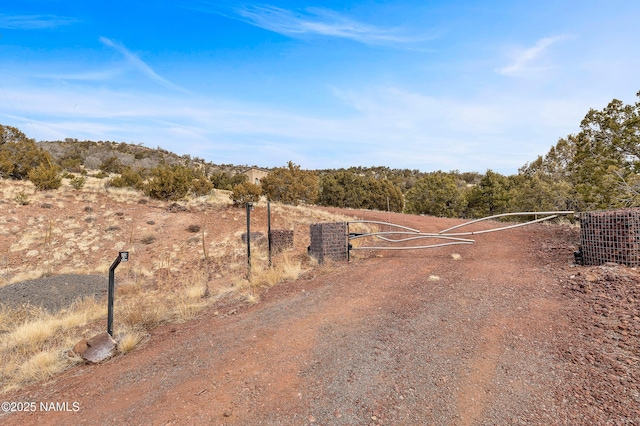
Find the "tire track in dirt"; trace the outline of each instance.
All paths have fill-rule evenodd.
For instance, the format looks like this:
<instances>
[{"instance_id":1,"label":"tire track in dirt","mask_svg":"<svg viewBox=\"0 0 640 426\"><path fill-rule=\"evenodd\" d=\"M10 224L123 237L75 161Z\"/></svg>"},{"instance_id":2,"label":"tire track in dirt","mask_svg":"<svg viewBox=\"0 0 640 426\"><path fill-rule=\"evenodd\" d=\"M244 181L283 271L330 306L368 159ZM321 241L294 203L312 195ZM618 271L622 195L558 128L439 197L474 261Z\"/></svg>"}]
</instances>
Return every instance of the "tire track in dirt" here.
<instances>
[{"instance_id":1,"label":"tire track in dirt","mask_svg":"<svg viewBox=\"0 0 640 426\"><path fill-rule=\"evenodd\" d=\"M372 285L360 287L356 284L350 285L350 278L354 273L363 275L364 281L368 283L375 270L353 267L340 270L331 280L337 283L330 288L326 287L313 290L300 290L299 294L288 301L276 302L268 308L255 311L250 320L254 325L247 324L243 332L254 337L243 341L241 353L231 352L214 361L219 365L232 366L208 377L213 386L202 383L203 389L211 388L211 397L227 414L225 421L230 424L244 424L260 421L255 417L255 408L260 407L259 412L275 415L285 407L292 420L304 419L308 408L308 387L300 373L314 362L312 350L323 337L325 327L340 328L357 327L368 312L375 312L389 297L390 288ZM192 382L186 382L168 392L177 395L190 395L195 388ZM285 313L278 318L270 318L274 309Z\"/></svg>"},{"instance_id":2,"label":"tire track in dirt","mask_svg":"<svg viewBox=\"0 0 640 426\"><path fill-rule=\"evenodd\" d=\"M528 393L534 388L551 392L554 386L560 386L561 378L542 373L539 381L533 376L548 367L542 361L553 361L553 349L540 344L540 336L551 332L557 335L557 329L567 324L557 320L561 315L558 296L550 294L549 289L555 285L553 278L536 267L536 261L524 238L514 239L504 233L480 236L476 246L469 250L471 256L475 257L474 264L482 267L461 268L455 281L470 283L476 282L483 283L482 296L489 305L487 315L478 324L478 344L470 348L472 354L460 377L460 386L456 396L456 404L458 411L456 424L466 425L483 424L494 415L487 411L505 403L508 397L515 417L502 421L519 422L531 410ZM526 371L517 371L525 364L529 366ZM502 376L506 370L508 379L506 383ZM523 403L523 407L514 407L518 402ZM518 348L518 355L514 357L514 348ZM525 235L535 231L523 230ZM514 300L513 295L523 295ZM547 402L547 406L554 404Z\"/></svg>"},{"instance_id":3,"label":"tire track in dirt","mask_svg":"<svg viewBox=\"0 0 640 426\"><path fill-rule=\"evenodd\" d=\"M311 353L323 328L353 327L392 298L397 289L388 279L383 285L376 278L376 269L359 265L350 265L339 269L332 274L290 285L295 288L288 298L280 300L268 300L239 314L220 319L203 317L189 324L163 327L147 346L122 358L96 366L87 366L80 369L78 383L71 377L60 378L64 383L55 391L36 391L31 398L79 400L84 409L80 416L86 422L132 422L133 417L141 423L168 424L189 421L246 424L263 420L265 411L276 417L285 406L289 417L294 423L306 416L308 405L305 400L309 384L301 382L300 372L313 363ZM41 413L35 417L39 423L54 424L69 418L69 413ZM399 265L394 271L400 271L411 279L409 271ZM92 404L86 400L101 399L103 404ZM10 421L22 422L21 416L11 416ZM172 407L168 410L152 409L159 407ZM256 407L262 414L256 418Z\"/></svg>"},{"instance_id":4,"label":"tire track in dirt","mask_svg":"<svg viewBox=\"0 0 640 426\"><path fill-rule=\"evenodd\" d=\"M502 340L510 321L500 312L491 312L485 324L481 323L477 348L470 348L472 355L464 369L469 373L461 377L459 390L456 395L457 416L459 417L460 424L465 426L477 424L482 417L486 406L491 403L491 394L495 387L494 382L499 359L503 351ZM499 243L489 245L490 248L482 248L475 250L476 262L480 260L485 266L480 271L475 268L460 268L455 279L460 282L471 282L484 278L478 274L491 277L491 282L499 285L506 280L505 273L513 273L501 264L496 263L496 259L505 259L514 256L513 248ZM491 238L488 234L480 244L487 243L487 239Z\"/></svg>"},{"instance_id":5,"label":"tire track in dirt","mask_svg":"<svg viewBox=\"0 0 640 426\"><path fill-rule=\"evenodd\" d=\"M359 424L509 424L534 418L553 421L552 389L559 379L551 373L554 363L551 348L559 307L549 289L553 284L526 249L532 231L519 230L500 235L479 237L477 245L415 252L382 252L371 258L362 258L328 273L271 288L258 306L238 307L236 314L215 318L212 308L194 322L157 328L146 345L127 355L96 366L84 366L70 371L47 384L31 386L9 397L37 401L79 401L82 410L77 413L53 413L13 414L2 419L6 424L107 423L148 424ZM453 221L400 215L397 222L430 232L447 226ZM549 407L549 416L536 417L539 405ZM451 255L455 252L463 258L455 261Z\"/></svg>"},{"instance_id":6,"label":"tire track in dirt","mask_svg":"<svg viewBox=\"0 0 640 426\"><path fill-rule=\"evenodd\" d=\"M481 418L485 408L490 402L490 388L494 379L499 356L501 352L500 343L500 339L504 333L502 327L504 326L498 321L494 320L495 325L483 329L480 337L481 343L470 362L468 367L471 371L470 375L462 381L460 389L457 393L456 402L461 425L470 425L477 424Z\"/></svg>"}]
</instances>

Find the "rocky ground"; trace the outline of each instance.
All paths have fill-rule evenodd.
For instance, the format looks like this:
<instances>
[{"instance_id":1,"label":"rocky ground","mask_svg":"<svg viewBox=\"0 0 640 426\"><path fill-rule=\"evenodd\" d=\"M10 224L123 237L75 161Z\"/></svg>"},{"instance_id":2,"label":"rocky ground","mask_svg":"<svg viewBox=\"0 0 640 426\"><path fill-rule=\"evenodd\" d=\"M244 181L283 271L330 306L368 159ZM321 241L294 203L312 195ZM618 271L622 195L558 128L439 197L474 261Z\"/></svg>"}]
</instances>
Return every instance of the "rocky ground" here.
<instances>
[{"instance_id":1,"label":"rocky ground","mask_svg":"<svg viewBox=\"0 0 640 426\"><path fill-rule=\"evenodd\" d=\"M101 299L106 296L108 288L108 279L103 275L91 275L63 274L20 282L0 288L0 300L3 305L14 308L27 304L43 308L49 312L53 313L69 306L78 298L89 297Z\"/></svg>"},{"instance_id":2,"label":"rocky ground","mask_svg":"<svg viewBox=\"0 0 640 426\"><path fill-rule=\"evenodd\" d=\"M574 328L561 347L562 355L569 362L570 385L567 393L557 396L565 399L576 408L575 419L594 424L606 422L613 424L640 424L640 278L636 270L612 264L597 267L581 268L563 281L562 293L574 303L570 315Z\"/></svg>"}]
</instances>

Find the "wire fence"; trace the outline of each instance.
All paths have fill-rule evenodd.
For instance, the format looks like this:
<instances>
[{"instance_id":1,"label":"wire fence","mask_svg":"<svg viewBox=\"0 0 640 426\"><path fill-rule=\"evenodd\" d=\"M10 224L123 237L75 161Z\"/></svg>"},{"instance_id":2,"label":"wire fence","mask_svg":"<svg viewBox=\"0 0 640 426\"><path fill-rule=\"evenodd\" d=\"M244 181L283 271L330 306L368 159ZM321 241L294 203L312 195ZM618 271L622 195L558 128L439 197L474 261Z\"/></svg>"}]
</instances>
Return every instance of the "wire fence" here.
<instances>
[{"instance_id":1,"label":"wire fence","mask_svg":"<svg viewBox=\"0 0 640 426\"><path fill-rule=\"evenodd\" d=\"M608 262L612 262L634 267L640 265L640 209L623 209L618 210L577 213L580 223L580 242L583 261L585 265L600 265Z\"/></svg>"}]
</instances>

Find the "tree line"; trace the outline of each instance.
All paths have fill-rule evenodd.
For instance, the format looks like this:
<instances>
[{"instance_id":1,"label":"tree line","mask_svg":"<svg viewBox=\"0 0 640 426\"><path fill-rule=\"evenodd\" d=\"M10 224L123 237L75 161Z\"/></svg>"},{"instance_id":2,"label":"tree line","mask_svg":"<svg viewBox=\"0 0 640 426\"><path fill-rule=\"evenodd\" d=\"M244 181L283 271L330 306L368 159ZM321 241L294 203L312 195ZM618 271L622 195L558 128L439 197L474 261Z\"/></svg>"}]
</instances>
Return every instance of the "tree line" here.
<instances>
[{"instance_id":1,"label":"tree line","mask_svg":"<svg viewBox=\"0 0 640 426\"><path fill-rule=\"evenodd\" d=\"M125 144L111 143L113 155L96 154L95 142L67 143L64 153L55 157L50 154L63 149L51 144L46 151L14 127L0 125L0 177L7 179L29 179L41 190L54 189L60 186L60 176L69 177L73 173L85 173L88 165L97 166L103 177L109 177L108 185L137 187L153 198L176 200L189 194L203 195L215 188L231 190L231 199L238 205L264 196L273 201L289 204L317 204L325 206L382 210L449 217L479 217L517 211L575 210L580 211L640 206L640 101L629 105L615 99L601 110L591 109L582 120L579 133L560 138L547 153L521 167L517 174L506 176L491 170L484 173L451 171L422 172L418 170L396 169L385 167L352 167L347 169L305 170L290 161L286 166L274 168L259 184L248 182L238 166L216 166L188 156L167 157L168 152L149 153L147 148ZM144 167L134 161L147 159ZM85 150L81 157L78 146Z\"/></svg>"},{"instance_id":2,"label":"tree line","mask_svg":"<svg viewBox=\"0 0 640 426\"><path fill-rule=\"evenodd\" d=\"M353 168L345 170L328 170L317 172L319 183L317 203L329 206L378 209L448 217L481 217L509 212L565 210L585 211L640 206L640 101L628 105L614 98L603 110L591 109L580 123L580 132L563 137L545 154L522 166L517 174L506 176L491 170L481 174L475 172L439 171L424 173L416 171L381 168ZM635 95L640 98L640 91Z\"/></svg>"}]
</instances>

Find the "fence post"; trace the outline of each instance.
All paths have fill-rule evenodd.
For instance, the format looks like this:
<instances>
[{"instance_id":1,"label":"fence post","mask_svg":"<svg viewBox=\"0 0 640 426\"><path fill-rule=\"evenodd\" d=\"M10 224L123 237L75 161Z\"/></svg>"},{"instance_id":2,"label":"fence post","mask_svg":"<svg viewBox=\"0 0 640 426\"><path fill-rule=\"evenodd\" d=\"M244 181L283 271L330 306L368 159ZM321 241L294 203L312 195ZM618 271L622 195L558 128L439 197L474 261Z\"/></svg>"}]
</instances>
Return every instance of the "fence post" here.
<instances>
[{"instance_id":1,"label":"fence post","mask_svg":"<svg viewBox=\"0 0 640 426\"><path fill-rule=\"evenodd\" d=\"M115 281L115 270L121 262L127 262L129 253L127 252L119 252L118 256L111 266L109 270L109 276L108 299L108 314L107 333L113 338L113 327L114 305Z\"/></svg>"},{"instance_id":2,"label":"fence post","mask_svg":"<svg viewBox=\"0 0 640 426\"><path fill-rule=\"evenodd\" d=\"M248 271L247 278L251 281L251 251L250 242L251 238L250 223L250 213L253 208L253 203L247 201L246 205L246 209L247 231L247 261Z\"/></svg>"},{"instance_id":3,"label":"fence post","mask_svg":"<svg viewBox=\"0 0 640 426\"><path fill-rule=\"evenodd\" d=\"M270 202L271 201L267 200L267 230L268 236L267 234L268 242L268 265L270 269L272 266L272 245L271 224L271 215Z\"/></svg>"},{"instance_id":4,"label":"fence post","mask_svg":"<svg viewBox=\"0 0 640 426\"><path fill-rule=\"evenodd\" d=\"M350 252L352 247L350 242L350 238L351 236L350 231L349 222L347 222L347 262L350 262Z\"/></svg>"}]
</instances>

